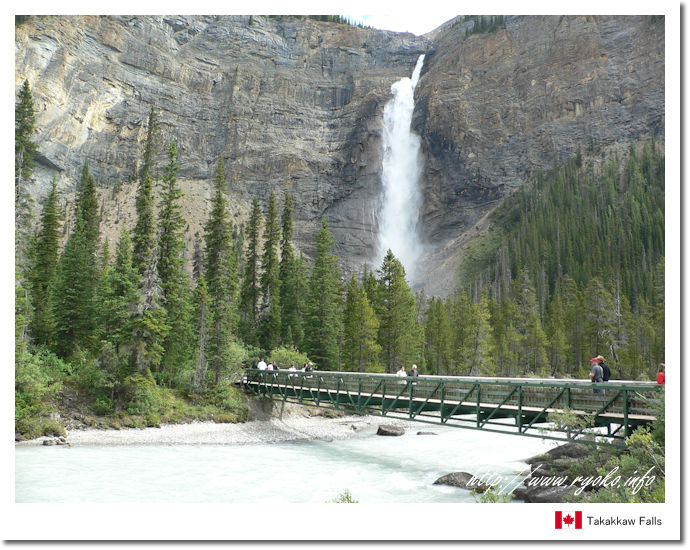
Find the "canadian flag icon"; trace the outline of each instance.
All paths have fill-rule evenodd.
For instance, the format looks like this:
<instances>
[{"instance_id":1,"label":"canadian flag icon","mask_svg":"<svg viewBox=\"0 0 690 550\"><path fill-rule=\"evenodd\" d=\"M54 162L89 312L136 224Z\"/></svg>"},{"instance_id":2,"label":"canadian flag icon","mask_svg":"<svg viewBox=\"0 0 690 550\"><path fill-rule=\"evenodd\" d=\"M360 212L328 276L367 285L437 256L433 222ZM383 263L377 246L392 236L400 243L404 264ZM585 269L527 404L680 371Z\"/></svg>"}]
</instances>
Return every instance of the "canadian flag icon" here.
<instances>
[{"instance_id":1,"label":"canadian flag icon","mask_svg":"<svg viewBox=\"0 0 690 550\"><path fill-rule=\"evenodd\" d=\"M582 511L555 511L555 528L558 529L571 528L578 529L582 529Z\"/></svg>"}]
</instances>

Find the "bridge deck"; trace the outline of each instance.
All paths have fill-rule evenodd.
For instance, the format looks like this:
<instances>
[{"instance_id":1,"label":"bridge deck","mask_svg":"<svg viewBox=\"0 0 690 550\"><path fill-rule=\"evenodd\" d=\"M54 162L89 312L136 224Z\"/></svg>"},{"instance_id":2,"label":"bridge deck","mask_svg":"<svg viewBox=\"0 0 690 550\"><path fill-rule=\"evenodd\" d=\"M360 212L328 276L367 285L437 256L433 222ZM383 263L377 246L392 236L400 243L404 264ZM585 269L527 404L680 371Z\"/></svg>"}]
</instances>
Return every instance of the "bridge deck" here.
<instances>
[{"instance_id":1,"label":"bridge deck","mask_svg":"<svg viewBox=\"0 0 690 550\"><path fill-rule=\"evenodd\" d=\"M659 403L660 388L653 382L622 381L595 385L581 380L521 379L477 377L446 377L424 376L402 379L392 375L332 372L307 373L290 371L267 371L249 370L243 375L242 386L255 394L274 399L350 410L354 412L401 417L418 421L505 432L509 429L520 435L533 435L539 429L538 437L563 438L559 436L544 436L543 429L549 414L567 411L576 417L588 420L593 426L606 427L607 433L603 435L612 439L624 439L635 426L655 421ZM581 435L580 431L566 431L568 440ZM512 425L499 419L514 419Z\"/></svg>"}]
</instances>

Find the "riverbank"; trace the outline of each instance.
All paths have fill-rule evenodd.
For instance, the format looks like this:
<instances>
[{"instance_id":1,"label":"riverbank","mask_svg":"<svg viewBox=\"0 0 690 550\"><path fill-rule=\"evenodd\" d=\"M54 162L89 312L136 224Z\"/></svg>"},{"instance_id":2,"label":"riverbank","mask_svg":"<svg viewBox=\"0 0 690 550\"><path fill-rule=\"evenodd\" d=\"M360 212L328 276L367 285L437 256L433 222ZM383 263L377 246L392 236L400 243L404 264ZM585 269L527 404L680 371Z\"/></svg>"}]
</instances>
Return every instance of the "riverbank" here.
<instances>
[{"instance_id":1,"label":"riverbank","mask_svg":"<svg viewBox=\"0 0 690 550\"><path fill-rule=\"evenodd\" d=\"M407 427L408 422L367 416L345 415L326 409L298 406L285 403L276 405L272 402L257 402L250 409L250 421L239 423L194 422L183 424L164 424L158 427L115 429L97 429L91 428L67 430L65 443L73 446L102 445L156 445L197 444L235 445L285 442L290 441L347 439L368 428L374 429L382 423ZM49 436L14 443L18 446L32 446L43 445L45 441L54 441L55 437Z\"/></svg>"}]
</instances>

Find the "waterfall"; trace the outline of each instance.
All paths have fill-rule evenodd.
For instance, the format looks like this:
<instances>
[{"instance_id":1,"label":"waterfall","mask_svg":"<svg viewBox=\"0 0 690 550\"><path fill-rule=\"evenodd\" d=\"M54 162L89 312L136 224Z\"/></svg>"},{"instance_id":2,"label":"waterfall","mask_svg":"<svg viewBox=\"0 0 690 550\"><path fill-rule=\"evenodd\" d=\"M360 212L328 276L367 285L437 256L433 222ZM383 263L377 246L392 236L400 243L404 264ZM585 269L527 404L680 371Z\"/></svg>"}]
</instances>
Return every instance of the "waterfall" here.
<instances>
[{"instance_id":1,"label":"waterfall","mask_svg":"<svg viewBox=\"0 0 690 550\"><path fill-rule=\"evenodd\" d=\"M383 126L382 197L379 215L379 234L376 266L380 264L389 248L404 266L409 281L414 281L417 264L422 248L417 228L418 218L422 195L419 183L422 167L422 158L420 152L420 138L410 130L414 105L414 93L424 61L424 55L420 55L411 78L406 77L393 84L391 88L392 97L384 107Z\"/></svg>"}]
</instances>

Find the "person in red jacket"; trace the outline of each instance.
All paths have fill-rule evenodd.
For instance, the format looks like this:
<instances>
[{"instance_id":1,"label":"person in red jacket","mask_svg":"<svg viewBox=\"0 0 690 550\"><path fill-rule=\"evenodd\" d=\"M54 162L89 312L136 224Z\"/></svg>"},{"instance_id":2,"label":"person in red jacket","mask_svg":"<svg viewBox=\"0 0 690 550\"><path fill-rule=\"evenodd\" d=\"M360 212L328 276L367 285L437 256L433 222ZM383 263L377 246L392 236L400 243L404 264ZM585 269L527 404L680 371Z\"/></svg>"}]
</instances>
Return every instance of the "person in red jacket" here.
<instances>
[{"instance_id":1,"label":"person in red jacket","mask_svg":"<svg viewBox=\"0 0 690 550\"><path fill-rule=\"evenodd\" d=\"M659 366L659 369L657 375L657 384L662 385L666 384L665 383L665 364L661 363Z\"/></svg>"}]
</instances>

